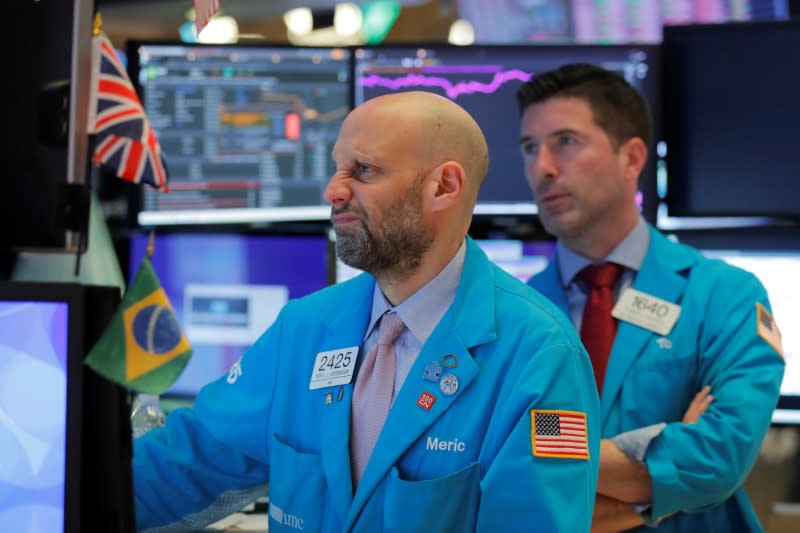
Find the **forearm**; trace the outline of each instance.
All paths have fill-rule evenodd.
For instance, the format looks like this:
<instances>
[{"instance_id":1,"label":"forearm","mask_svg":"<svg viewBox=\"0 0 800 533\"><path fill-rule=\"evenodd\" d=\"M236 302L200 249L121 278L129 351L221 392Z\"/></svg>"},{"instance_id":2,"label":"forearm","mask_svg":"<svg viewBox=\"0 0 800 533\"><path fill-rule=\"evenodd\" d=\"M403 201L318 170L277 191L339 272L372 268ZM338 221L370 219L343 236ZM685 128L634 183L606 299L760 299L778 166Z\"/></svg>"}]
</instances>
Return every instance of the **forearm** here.
<instances>
[{"instance_id":1,"label":"forearm","mask_svg":"<svg viewBox=\"0 0 800 533\"><path fill-rule=\"evenodd\" d=\"M643 520L629 504L597 493L595 501L591 531L593 533L612 533L626 530L644 524Z\"/></svg>"},{"instance_id":2,"label":"forearm","mask_svg":"<svg viewBox=\"0 0 800 533\"><path fill-rule=\"evenodd\" d=\"M646 466L636 462L623 453L611 439L602 439L601 444L601 456L597 490L599 494L627 503L650 503L652 496L651 479Z\"/></svg>"}]
</instances>

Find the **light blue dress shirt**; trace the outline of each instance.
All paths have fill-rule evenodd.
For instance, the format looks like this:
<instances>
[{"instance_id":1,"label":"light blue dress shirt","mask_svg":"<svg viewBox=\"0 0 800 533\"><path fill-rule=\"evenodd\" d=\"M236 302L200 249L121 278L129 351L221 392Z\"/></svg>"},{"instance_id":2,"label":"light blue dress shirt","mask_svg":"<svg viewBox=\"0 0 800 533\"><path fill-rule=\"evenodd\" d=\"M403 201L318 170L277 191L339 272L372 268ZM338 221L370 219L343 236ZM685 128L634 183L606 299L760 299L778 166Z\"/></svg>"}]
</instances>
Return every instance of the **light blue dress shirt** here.
<instances>
[{"instance_id":1,"label":"light blue dress shirt","mask_svg":"<svg viewBox=\"0 0 800 533\"><path fill-rule=\"evenodd\" d=\"M614 295L616 300L621 291L630 286L643 261L649 246L649 233L646 222L640 217L636 225L620 244L601 262L613 262L625 267L622 275L615 288ZM578 332L581 328L583 310L587 297L586 286L575 278L583 268L593 263L593 261L569 249L559 241L557 245L558 264L562 283L565 289L571 319Z\"/></svg>"},{"instance_id":2,"label":"light blue dress shirt","mask_svg":"<svg viewBox=\"0 0 800 533\"><path fill-rule=\"evenodd\" d=\"M389 311L395 311L407 328L397 339L394 344L396 353L396 367L395 386L392 401L400 390L423 346L447 310L452 305L463 269L466 251L466 242L464 242L446 267L436 276L416 292L397 306L392 307L376 282L373 294L372 312L361 354L367 354L378 338L377 323L379 318Z\"/></svg>"}]
</instances>

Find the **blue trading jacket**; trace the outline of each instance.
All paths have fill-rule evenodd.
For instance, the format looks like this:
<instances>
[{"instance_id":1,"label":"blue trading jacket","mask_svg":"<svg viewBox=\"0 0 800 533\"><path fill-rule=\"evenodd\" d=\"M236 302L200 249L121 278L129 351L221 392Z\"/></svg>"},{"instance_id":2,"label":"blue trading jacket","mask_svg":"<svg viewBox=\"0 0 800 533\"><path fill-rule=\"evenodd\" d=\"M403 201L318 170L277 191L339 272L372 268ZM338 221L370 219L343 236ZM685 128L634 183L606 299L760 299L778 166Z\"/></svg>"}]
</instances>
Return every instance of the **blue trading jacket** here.
<instances>
[{"instance_id":1,"label":"blue trading jacket","mask_svg":"<svg viewBox=\"0 0 800 533\"><path fill-rule=\"evenodd\" d=\"M677 513L661 522L658 530L690 532L703 531L745 532L762 530L741 486L755 462L776 405L785 365L782 356L758 333L757 302L770 310L766 291L754 275L718 260L707 259L694 249L668 240L651 226L649 248L632 288L682 306L681 314L671 332L664 337L629 323L620 322L608 365L601 398L601 436L608 439L626 431L662 422L669 422L661 434L650 443L645 460L652 479L652 513L655 518ZM567 303L555 259L528 282L567 313ZM708 383L715 399L696 425L679 423L694 394Z\"/></svg>"},{"instance_id":2,"label":"blue trading jacket","mask_svg":"<svg viewBox=\"0 0 800 533\"><path fill-rule=\"evenodd\" d=\"M269 484L269 533L292 531L537 531L576 533L589 530L598 468L599 440L598 400L590 362L568 320L548 300L493 265L469 238L463 274L453 303L427 341L396 398L357 491L350 489L349 424L352 385L309 390L312 367L318 352L362 345L369 318L375 280L366 274L287 304L276 321L233 368L230 375L210 384L200 393L193 410L175 410L164 427L135 440L133 468L139 530L169 525L195 526L237 510L257 489ZM533 454L532 410L586 413L588 459ZM456 375L459 385L451 397L440 392L438 384L423 378L427 366L454 353L458 365L445 371ZM436 398L428 411L417 403L425 391Z\"/></svg>"}]
</instances>

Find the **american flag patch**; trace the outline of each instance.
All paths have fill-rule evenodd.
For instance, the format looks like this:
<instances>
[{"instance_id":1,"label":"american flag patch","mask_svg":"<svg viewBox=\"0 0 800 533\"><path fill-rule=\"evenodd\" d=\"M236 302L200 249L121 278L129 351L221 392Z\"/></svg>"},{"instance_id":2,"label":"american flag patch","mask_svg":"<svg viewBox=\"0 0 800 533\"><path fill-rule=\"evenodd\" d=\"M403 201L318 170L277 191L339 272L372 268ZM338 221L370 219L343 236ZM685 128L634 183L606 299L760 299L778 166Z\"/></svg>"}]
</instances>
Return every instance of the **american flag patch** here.
<instances>
[{"instance_id":1,"label":"american flag patch","mask_svg":"<svg viewBox=\"0 0 800 533\"><path fill-rule=\"evenodd\" d=\"M585 413L569 411L537 410L535 409L530 411L532 426L531 430L532 450L533 455L539 457L589 459L588 442Z\"/></svg>"},{"instance_id":2,"label":"american flag patch","mask_svg":"<svg viewBox=\"0 0 800 533\"><path fill-rule=\"evenodd\" d=\"M782 336L772 316L769 312L762 304L757 302L756 304L757 324L758 335L773 347L782 358L784 355L782 345Z\"/></svg>"}]
</instances>

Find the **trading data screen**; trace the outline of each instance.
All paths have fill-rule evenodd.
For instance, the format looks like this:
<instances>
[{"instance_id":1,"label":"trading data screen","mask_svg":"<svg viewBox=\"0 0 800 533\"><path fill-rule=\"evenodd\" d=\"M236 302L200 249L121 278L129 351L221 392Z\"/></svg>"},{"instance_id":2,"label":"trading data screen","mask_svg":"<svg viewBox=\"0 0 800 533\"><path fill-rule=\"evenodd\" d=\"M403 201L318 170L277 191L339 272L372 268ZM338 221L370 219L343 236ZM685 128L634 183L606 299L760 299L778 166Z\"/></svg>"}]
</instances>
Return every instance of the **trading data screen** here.
<instances>
[{"instance_id":1,"label":"trading data screen","mask_svg":"<svg viewBox=\"0 0 800 533\"><path fill-rule=\"evenodd\" d=\"M169 175L169 194L145 189L138 223L147 226L165 224L245 223L291 220L326 220L330 211L324 204L322 193L333 170L330 153L350 104L349 64L350 50L337 48L261 47L131 43L128 53L130 74L140 89L143 105L161 144Z\"/></svg>"},{"instance_id":2,"label":"trading data screen","mask_svg":"<svg viewBox=\"0 0 800 533\"><path fill-rule=\"evenodd\" d=\"M658 49L649 46L575 45L551 46L477 46L463 47L442 45L429 47L367 47L354 50L354 99L356 105L373 97L398 91L423 90L446 96L467 110L478 123L486 136L490 154L490 169L481 189L475 213L491 215L536 214L536 208L526 181L519 146L520 131L516 92L520 85L538 73L566 63L580 62L597 64L620 73L644 94L656 120L658 116ZM651 163L640 180L646 205L650 196L655 197L655 166Z\"/></svg>"}]
</instances>

